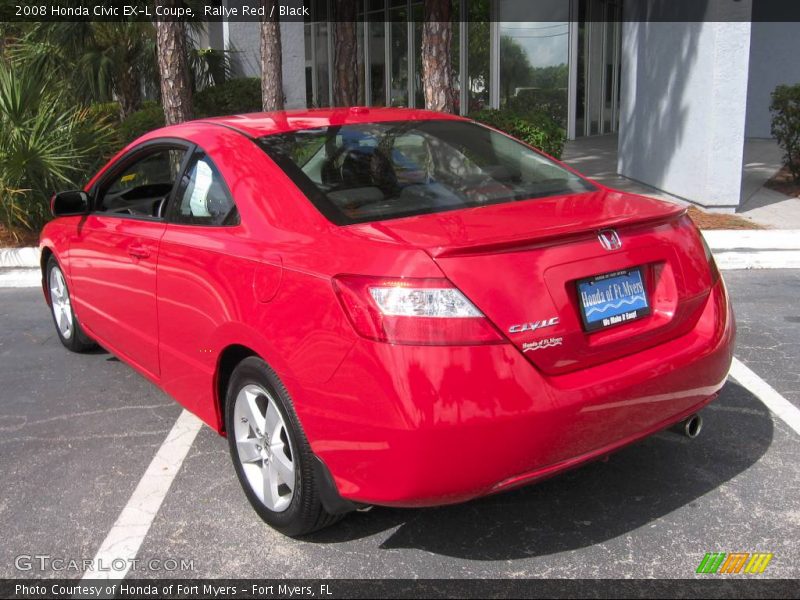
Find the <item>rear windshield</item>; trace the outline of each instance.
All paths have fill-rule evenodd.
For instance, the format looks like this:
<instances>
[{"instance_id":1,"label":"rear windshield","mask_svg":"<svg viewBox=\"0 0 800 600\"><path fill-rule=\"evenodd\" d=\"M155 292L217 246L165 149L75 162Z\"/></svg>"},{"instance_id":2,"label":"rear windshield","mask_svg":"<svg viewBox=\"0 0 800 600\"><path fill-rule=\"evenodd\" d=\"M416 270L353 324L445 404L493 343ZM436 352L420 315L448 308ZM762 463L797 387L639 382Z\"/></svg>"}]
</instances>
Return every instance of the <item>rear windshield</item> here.
<instances>
[{"instance_id":1,"label":"rear windshield","mask_svg":"<svg viewBox=\"0 0 800 600\"><path fill-rule=\"evenodd\" d=\"M341 225L381 220L565 194L586 192L595 189L591 184L509 137L474 123L450 120L421 121L356 124L302 130L260 138L257 143L286 173L327 218Z\"/></svg>"}]
</instances>

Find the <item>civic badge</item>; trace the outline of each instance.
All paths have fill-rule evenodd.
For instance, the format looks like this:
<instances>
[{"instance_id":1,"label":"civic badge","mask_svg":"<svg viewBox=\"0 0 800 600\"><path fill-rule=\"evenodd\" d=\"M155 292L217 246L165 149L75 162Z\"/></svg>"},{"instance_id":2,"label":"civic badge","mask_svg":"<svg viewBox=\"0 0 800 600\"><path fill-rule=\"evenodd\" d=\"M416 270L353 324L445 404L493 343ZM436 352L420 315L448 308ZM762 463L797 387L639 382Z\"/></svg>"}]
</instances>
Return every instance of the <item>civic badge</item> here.
<instances>
[{"instance_id":1,"label":"civic badge","mask_svg":"<svg viewBox=\"0 0 800 600\"><path fill-rule=\"evenodd\" d=\"M609 251L621 248L622 243L616 231L612 229L598 231L598 240L603 248Z\"/></svg>"}]
</instances>

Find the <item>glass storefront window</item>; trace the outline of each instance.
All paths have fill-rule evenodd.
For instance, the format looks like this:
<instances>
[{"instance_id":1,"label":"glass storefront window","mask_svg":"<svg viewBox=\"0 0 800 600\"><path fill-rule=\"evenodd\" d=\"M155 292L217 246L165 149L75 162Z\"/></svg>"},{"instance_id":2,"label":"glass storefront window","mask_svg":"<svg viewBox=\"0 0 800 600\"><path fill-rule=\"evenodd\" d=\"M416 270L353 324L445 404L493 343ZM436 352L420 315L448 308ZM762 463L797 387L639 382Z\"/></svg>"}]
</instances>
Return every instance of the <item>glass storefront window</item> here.
<instances>
[{"instance_id":1,"label":"glass storefront window","mask_svg":"<svg viewBox=\"0 0 800 600\"><path fill-rule=\"evenodd\" d=\"M392 4L399 4L390 10L391 50L391 106L408 106L408 27L406 1L398 2L393 0Z\"/></svg>"},{"instance_id":2,"label":"glass storefront window","mask_svg":"<svg viewBox=\"0 0 800 600\"><path fill-rule=\"evenodd\" d=\"M422 39L422 29L424 17L424 8L421 2L412 5L412 10L414 33L415 58L414 79L414 94L415 106L419 108L424 108L425 104L424 93L424 89L422 85L422 61L421 57Z\"/></svg>"},{"instance_id":3,"label":"glass storefront window","mask_svg":"<svg viewBox=\"0 0 800 600\"><path fill-rule=\"evenodd\" d=\"M315 47L315 60L317 76L317 106L330 106L329 87L328 52L328 22L321 22L316 24Z\"/></svg>"},{"instance_id":4,"label":"glass storefront window","mask_svg":"<svg viewBox=\"0 0 800 600\"><path fill-rule=\"evenodd\" d=\"M424 0L367 0L365 12L358 10L358 65L359 103L380 107L388 105L424 107L421 54L424 13ZM306 93L308 106L330 106L330 71L333 59L331 55L333 25L319 20L306 25ZM467 75L468 101L472 109L488 104L489 98L489 23L471 22L466 25L467 35L471 34L482 40L474 49L474 66ZM453 25L450 57L457 113L459 109L460 71L460 52L459 37L462 33L460 19L461 0L453 0L451 17ZM468 0L467 5L471 20L488 19L490 0ZM315 20L326 15L326 0L314 0ZM409 48L409 35L415 47ZM383 21L388 14L388 23Z\"/></svg>"},{"instance_id":5,"label":"glass storefront window","mask_svg":"<svg viewBox=\"0 0 800 600\"><path fill-rule=\"evenodd\" d=\"M357 24L357 67L358 89L358 105L366 105L365 96L365 79L364 56L364 30L363 13L359 11L359 21Z\"/></svg>"},{"instance_id":6,"label":"glass storefront window","mask_svg":"<svg viewBox=\"0 0 800 600\"><path fill-rule=\"evenodd\" d=\"M386 64L385 39L385 24L383 21L382 10L377 18L380 20L373 20L368 23L369 31L370 89L370 105L380 107L385 106L386 102L386 88L385 84Z\"/></svg>"},{"instance_id":7,"label":"glass storefront window","mask_svg":"<svg viewBox=\"0 0 800 600\"><path fill-rule=\"evenodd\" d=\"M490 63L490 0L472 0L468 2L469 20L467 27L467 67L468 103L467 112L477 111L489 106L490 100L490 79L489 75Z\"/></svg>"},{"instance_id":8,"label":"glass storefront window","mask_svg":"<svg viewBox=\"0 0 800 600\"><path fill-rule=\"evenodd\" d=\"M304 26L305 58L305 70L306 92L306 106L310 107L314 105L313 86L314 86L313 81L314 72L312 58L312 24L307 22Z\"/></svg>"},{"instance_id":9,"label":"glass storefront window","mask_svg":"<svg viewBox=\"0 0 800 600\"><path fill-rule=\"evenodd\" d=\"M621 3L610 0L579 0L579 10L577 72L575 125L575 136L605 134L617 131L618 119L620 82L619 73L620 62L618 46L620 42L619 12Z\"/></svg>"},{"instance_id":10,"label":"glass storefront window","mask_svg":"<svg viewBox=\"0 0 800 600\"><path fill-rule=\"evenodd\" d=\"M451 0L451 19L452 27L451 50L450 55L453 86L454 113L459 115L460 109L460 91L461 87L460 76L460 8L461 8L459 0Z\"/></svg>"},{"instance_id":11,"label":"glass storefront window","mask_svg":"<svg viewBox=\"0 0 800 600\"><path fill-rule=\"evenodd\" d=\"M521 3L510 0L499 0L500 38L500 107L527 109L535 107L545 112L565 127L567 123L567 112L569 37L569 21L562 21L522 22ZM553 5L551 14L559 14L559 9L563 10L566 3L556 3L552 0L544 0Z\"/></svg>"}]
</instances>

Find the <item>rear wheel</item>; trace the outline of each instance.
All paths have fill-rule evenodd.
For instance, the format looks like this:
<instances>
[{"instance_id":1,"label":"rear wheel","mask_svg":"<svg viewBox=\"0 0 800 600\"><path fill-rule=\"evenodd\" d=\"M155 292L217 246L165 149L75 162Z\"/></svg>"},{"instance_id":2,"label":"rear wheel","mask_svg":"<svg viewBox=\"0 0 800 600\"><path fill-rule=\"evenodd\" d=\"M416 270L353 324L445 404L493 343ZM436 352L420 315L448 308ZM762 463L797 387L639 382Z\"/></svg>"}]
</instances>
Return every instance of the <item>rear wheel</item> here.
<instances>
[{"instance_id":1,"label":"rear wheel","mask_svg":"<svg viewBox=\"0 0 800 600\"><path fill-rule=\"evenodd\" d=\"M95 348L97 344L85 334L75 316L72 306L69 292L64 275L55 257L51 255L48 260L45 273L50 303L51 311L58 336L61 342L65 347L74 352L83 352Z\"/></svg>"},{"instance_id":2,"label":"rear wheel","mask_svg":"<svg viewBox=\"0 0 800 600\"><path fill-rule=\"evenodd\" d=\"M233 372L227 392L225 418L230 451L238 478L250 503L265 522L286 535L294 536L306 534L332 524L342 517L326 513L320 499L319 484L316 480L313 467L313 455L293 408L288 392L272 370L259 358L251 357L242 361Z\"/></svg>"}]
</instances>

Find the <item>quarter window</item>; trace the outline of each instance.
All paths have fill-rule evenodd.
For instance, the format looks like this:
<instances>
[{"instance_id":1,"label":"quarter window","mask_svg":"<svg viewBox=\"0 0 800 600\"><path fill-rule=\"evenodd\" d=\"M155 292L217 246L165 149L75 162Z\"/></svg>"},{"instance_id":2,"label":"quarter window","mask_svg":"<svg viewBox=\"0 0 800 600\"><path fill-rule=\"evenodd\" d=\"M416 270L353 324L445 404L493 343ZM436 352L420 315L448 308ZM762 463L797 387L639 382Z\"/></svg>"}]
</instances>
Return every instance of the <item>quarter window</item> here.
<instances>
[{"instance_id":1,"label":"quarter window","mask_svg":"<svg viewBox=\"0 0 800 600\"><path fill-rule=\"evenodd\" d=\"M179 223L218 226L225 225L234 225L239 223L238 211L217 168L208 156L202 152L196 152L190 160L182 180L176 199L176 208L173 214L173 221Z\"/></svg>"}]
</instances>

